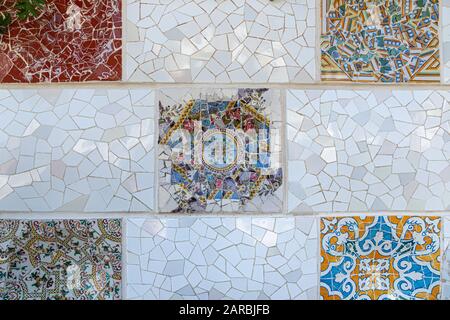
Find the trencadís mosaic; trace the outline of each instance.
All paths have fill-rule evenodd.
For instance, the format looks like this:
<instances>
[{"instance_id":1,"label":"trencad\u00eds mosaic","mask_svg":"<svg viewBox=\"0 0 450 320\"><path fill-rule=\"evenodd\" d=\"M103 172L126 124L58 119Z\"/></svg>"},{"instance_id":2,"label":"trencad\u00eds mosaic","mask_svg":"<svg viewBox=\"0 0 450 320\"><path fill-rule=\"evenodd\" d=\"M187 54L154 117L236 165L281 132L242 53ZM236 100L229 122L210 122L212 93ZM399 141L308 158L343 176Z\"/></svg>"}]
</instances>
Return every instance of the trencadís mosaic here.
<instances>
[{"instance_id":1,"label":"trencad\u00eds mosaic","mask_svg":"<svg viewBox=\"0 0 450 320\"><path fill-rule=\"evenodd\" d=\"M159 106L160 113L159 122L159 160L160 178L159 200L160 210L164 212L215 212L219 211L280 212L282 205L281 129L280 92L276 90L260 89L250 89L205 91L195 91L175 89L161 91Z\"/></svg>"},{"instance_id":2,"label":"trencad\u00eds mosaic","mask_svg":"<svg viewBox=\"0 0 450 320\"><path fill-rule=\"evenodd\" d=\"M322 7L322 25L321 60L322 80L374 82L386 82L391 83L415 81L432 81L439 82L440 78L439 37L439 0L419 1L402 1L358 0L354 1L334 0L324 0Z\"/></svg>"},{"instance_id":3,"label":"trencad\u00eds mosaic","mask_svg":"<svg viewBox=\"0 0 450 320\"><path fill-rule=\"evenodd\" d=\"M49 299L68 300L113 300L121 298L121 220L115 219L103 219L99 220L0 220L0 300L45 300Z\"/></svg>"},{"instance_id":4,"label":"trencad\u00eds mosaic","mask_svg":"<svg viewBox=\"0 0 450 320\"><path fill-rule=\"evenodd\" d=\"M99 0L93 1L69 0L47 0L42 14L23 21L13 18L13 22L6 33L0 36L0 82L7 83L63 82L104 81L121 80L122 74L122 17L120 0ZM6 1L7 3L0 7L2 11L12 5L16 1Z\"/></svg>"},{"instance_id":5,"label":"trencad\u00eds mosaic","mask_svg":"<svg viewBox=\"0 0 450 320\"><path fill-rule=\"evenodd\" d=\"M321 223L321 286L320 290L322 299L361 299L368 300L391 299L396 300L400 299L413 300L420 299L433 300L439 298L440 286L441 250L440 239L441 219L437 217L403 216L380 216L362 217L322 218Z\"/></svg>"}]
</instances>

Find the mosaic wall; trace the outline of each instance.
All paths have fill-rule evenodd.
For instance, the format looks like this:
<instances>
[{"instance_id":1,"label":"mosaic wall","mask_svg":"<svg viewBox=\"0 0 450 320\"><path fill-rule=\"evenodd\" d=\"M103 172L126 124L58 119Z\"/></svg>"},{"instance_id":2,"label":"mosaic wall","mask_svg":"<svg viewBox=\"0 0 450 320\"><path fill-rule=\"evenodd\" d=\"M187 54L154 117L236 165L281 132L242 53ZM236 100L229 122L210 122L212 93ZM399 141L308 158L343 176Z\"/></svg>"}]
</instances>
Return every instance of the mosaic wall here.
<instances>
[{"instance_id":1,"label":"mosaic wall","mask_svg":"<svg viewBox=\"0 0 450 320\"><path fill-rule=\"evenodd\" d=\"M409 211L446 210L450 209L450 111L449 105L450 92L444 91L374 89L370 91L366 90L288 90L287 97L288 183L289 212L358 212L388 210Z\"/></svg>"},{"instance_id":2,"label":"mosaic wall","mask_svg":"<svg viewBox=\"0 0 450 320\"><path fill-rule=\"evenodd\" d=\"M121 299L121 220L51 220L47 221L23 220L0 220L0 300L112 300Z\"/></svg>"},{"instance_id":3,"label":"mosaic wall","mask_svg":"<svg viewBox=\"0 0 450 320\"><path fill-rule=\"evenodd\" d=\"M152 1L128 0L127 8L126 79L133 81L234 83L238 82L275 83L298 82L313 82L316 78L315 46L316 42L316 0L291 0L270 2L265 0L226 0L222 1L206 0Z\"/></svg>"},{"instance_id":4,"label":"mosaic wall","mask_svg":"<svg viewBox=\"0 0 450 320\"><path fill-rule=\"evenodd\" d=\"M375 300L393 299L410 300L422 299L433 300L438 298L440 290L440 264L441 252L440 239L441 219L437 217L390 216L364 217L333 218L322 218L321 223L321 256L320 293L322 298L328 300L352 299Z\"/></svg>"},{"instance_id":5,"label":"mosaic wall","mask_svg":"<svg viewBox=\"0 0 450 320\"><path fill-rule=\"evenodd\" d=\"M57 89L33 90L14 90L0 90L0 211L92 211L96 212L109 211L151 211L154 207L154 91L141 89L123 90Z\"/></svg>"},{"instance_id":6,"label":"mosaic wall","mask_svg":"<svg viewBox=\"0 0 450 320\"><path fill-rule=\"evenodd\" d=\"M44 12L36 17L29 18L25 21L20 21L14 15L12 24L4 34L0 34L0 82L9 83L14 82L75 82L100 80L104 81L121 80L122 76L122 31L121 0L101 0L93 1L71 0L48 0ZM5 1L1 9L10 8L14 5L15 1Z\"/></svg>"},{"instance_id":7,"label":"mosaic wall","mask_svg":"<svg viewBox=\"0 0 450 320\"><path fill-rule=\"evenodd\" d=\"M377 82L440 81L439 32L439 0L418 1L400 0L391 1L367 0L346 1L342 0L323 0L322 15L321 65L322 73L322 80Z\"/></svg>"},{"instance_id":8,"label":"mosaic wall","mask_svg":"<svg viewBox=\"0 0 450 320\"><path fill-rule=\"evenodd\" d=\"M450 91L383 87L362 89L314 90L312 83L331 81L372 83L437 82L450 83L450 0L316 0L98 0L47 0L44 13L21 22L14 14L11 26L0 30L0 83L23 83L0 91L0 300L35 299L107 300L126 299L231 299L240 300L285 299L450 299L450 198ZM28 88L29 82L74 82L73 86L41 86ZM80 85L78 81L123 81L111 87L96 83ZM276 84L310 84L304 91ZM160 88L162 83L183 83L186 87ZM12 0L0 4L0 10L12 10ZM51 215L74 220L47 220Z\"/></svg>"},{"instance_id":9,"label":"mosaic wall","mask_svg":"<svg viewBox=\"0 0 450 320\"><path fill-rule=\"evenodd\" d=\"M245 212L282 212L282 184L283 180L281 150L282 135L281 128L281 111L280 92L276 90L259 89L217 90L164 89L160 91L159 102L159 167L160 171L159 182L159 206L161 212L218 212L222 211Z\"/></svg>"},{"instance_id":10,"label":"mosaic wall","mask_svg":"<svg viewBox=\"0 0 450 320\"><path fill-rule=\"evenodd\" d=\"M309 299L316 299L318 278L317 239L317 219L310 217L284 218L201 218L183 217L170 219L129 219L127 225L127 298L132 299Z\"/></svg>"}]
</instances>

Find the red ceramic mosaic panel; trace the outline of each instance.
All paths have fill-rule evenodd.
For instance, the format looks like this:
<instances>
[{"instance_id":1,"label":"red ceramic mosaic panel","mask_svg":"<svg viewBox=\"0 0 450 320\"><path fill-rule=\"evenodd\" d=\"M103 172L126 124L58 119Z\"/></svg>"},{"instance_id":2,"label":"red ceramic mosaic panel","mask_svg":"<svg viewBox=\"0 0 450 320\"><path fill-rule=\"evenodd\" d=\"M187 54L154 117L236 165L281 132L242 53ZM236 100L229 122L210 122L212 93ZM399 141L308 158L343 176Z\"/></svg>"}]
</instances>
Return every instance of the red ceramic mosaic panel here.
<instances>
[{"instance_id":1,"label":"red ceramic mosaic panel","mask_svg":"<svg viewBox=\"0 0 450 320\"><path fill-rule=\"evenodd\" d=\"M121 0L47 0L47 6L41 16L23 21L15 20L5 35L0 35L0 82L6 83L29 82L70 82L93 81L107 81L120 80L122 72L122 43ZM5 6L11 6L16 1L6 1Z\"/></svg>"}]
</instances>

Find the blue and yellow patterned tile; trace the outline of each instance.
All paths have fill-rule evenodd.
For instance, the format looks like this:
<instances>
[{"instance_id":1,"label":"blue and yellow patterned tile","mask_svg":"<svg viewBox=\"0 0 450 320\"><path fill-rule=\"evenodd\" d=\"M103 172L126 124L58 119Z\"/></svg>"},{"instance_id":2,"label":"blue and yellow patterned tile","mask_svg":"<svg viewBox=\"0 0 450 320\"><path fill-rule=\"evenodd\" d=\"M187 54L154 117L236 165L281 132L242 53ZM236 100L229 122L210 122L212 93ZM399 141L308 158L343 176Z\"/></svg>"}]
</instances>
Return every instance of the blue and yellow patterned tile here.
<instances>
[{"instance_id":1,"label":"blue and yellow patterned tile","mask_svg":"<svg viewBox=\"0 0 450 320\"><path fill-rule=\"evenodd\" d=\"M121 241L122 235L120 219L103 219L101 220L0 220L0 300L115 300L121 298Z\"/></svg>"},{"instance_id":2,"label":"blue and yellow patterned tile","mask_svg":"<svg viewBox=\"0 0 450 320\"><path fill-rule=\"evenodd\" d=\"M321 263L320 290L321 298L326 300L357 299L375 300L398 299L414 300L419 299L434 300L439 298L440 290L441 248L440 242L441 224L441 218L430 216L425 217L417 216L363 216L359 217L329 217L321 219Z\"/></svg>"}]
</instances>

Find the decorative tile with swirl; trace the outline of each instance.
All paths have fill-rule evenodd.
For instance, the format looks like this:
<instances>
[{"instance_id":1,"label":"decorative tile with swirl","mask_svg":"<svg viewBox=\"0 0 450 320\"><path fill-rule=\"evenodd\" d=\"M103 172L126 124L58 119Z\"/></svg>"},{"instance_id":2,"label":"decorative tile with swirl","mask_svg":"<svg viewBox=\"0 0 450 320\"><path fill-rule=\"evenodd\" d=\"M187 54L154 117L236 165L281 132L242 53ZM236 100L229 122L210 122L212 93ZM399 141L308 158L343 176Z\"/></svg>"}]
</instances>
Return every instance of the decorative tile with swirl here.
<instances>
[{"instance_id":1,"label":"decorative tile with swirl","mask_svg":"<svg viewBox=\"0 0 450 320\"><path fill-rule=\"evenodd\" d=\"M321 218L321 276L321 298L326 299L368 299L372 300L385 299L422 299L431 300L438 299L440 291L441 246L440 242L441 228L441 218L429 216L380 216L362 217Z\"/></svg>"},{"instance_id":2,"label":"decorative tile with swirl","mask_svg":"<svg viewBox=\"0 0 450 320\"><path fill-rule=\"evenodd\" d=\"M48 299L75 300L113 300L121 298L121 241L122 235L121 220L115 219L104 219L100 220L0 220L0 300L43 300Z\"/></svg>"},{"instance_id":3,"label":"decorative tile with swirl","mask_svg":"<svg viewBox=\"0 0 450 320\"><path fill-rule=\"evenodd\" d=\"M288 0L278 1L256 0L195 0L159 1L129 0L127 4L127 33L125 79L130 81L200 83L233 83L246 82L263 83L314 82L316 78L315 46L316 42L316 0Z\"/></svg>"}]
</instances>

